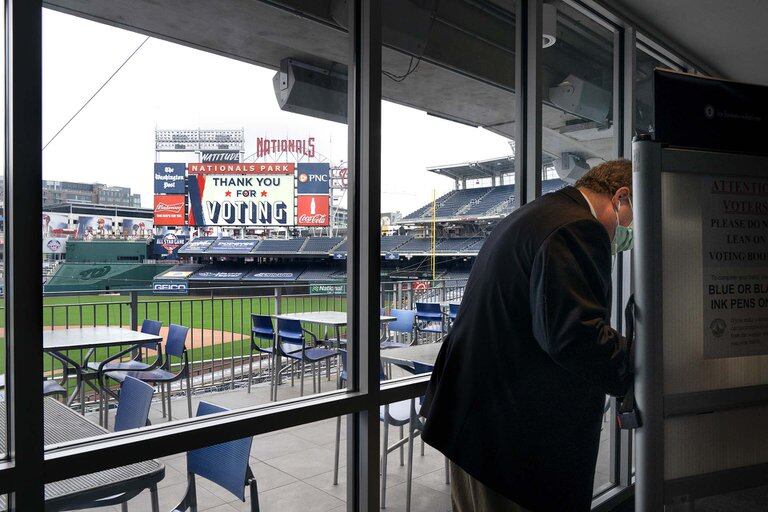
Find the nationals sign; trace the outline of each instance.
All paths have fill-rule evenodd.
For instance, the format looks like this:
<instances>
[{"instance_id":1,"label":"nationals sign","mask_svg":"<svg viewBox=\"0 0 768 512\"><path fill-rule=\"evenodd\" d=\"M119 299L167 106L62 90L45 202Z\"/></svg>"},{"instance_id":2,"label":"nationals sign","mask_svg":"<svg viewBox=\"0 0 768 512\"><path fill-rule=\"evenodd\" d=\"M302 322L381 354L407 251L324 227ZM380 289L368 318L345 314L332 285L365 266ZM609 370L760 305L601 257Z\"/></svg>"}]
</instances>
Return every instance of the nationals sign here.
<instances>
[{"instance_id":1,"label":"nationals sign","mask_svg":"<svg viewBox=\"0 0 768 512\"><path fill-rule=\"evenodd\" d=\"M294 178L290 175L260 174L235 176L231 175L202 174L189 176L188 181L189 203L189 224L197 226L294 226Z\"/></svg>"},{"instance_id":2,"label":"nationals sign","mask_svg":"<svg viewBox=\"0 0 768 512\"><path fill-rule=\"evenodd\" d=\"M185 225L185 195L154 195L154 225L159 226L181 226Z\"/></svg>"},{"instance_id":3,"label":"nationals sign","mask_svg":"<svg viewBox=\"0 0 768 512\"><path fill-rule=\"evenodd\" d=\"M294 175L295 164L291 163L190 163L188 166L188 174L233 174L237 175L244 174L279 174Z\"/></svg>"}]
</instances>

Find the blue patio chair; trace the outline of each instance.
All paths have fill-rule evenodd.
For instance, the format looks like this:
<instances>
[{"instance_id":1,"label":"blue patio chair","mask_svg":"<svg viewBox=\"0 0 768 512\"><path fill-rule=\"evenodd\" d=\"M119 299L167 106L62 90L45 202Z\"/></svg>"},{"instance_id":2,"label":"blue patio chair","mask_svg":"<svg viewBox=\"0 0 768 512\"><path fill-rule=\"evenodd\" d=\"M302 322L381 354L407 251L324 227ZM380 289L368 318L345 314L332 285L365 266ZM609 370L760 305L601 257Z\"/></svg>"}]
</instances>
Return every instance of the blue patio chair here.
<instances>
[{"instance_id":1,"label":"blue patio chair","mask_svg":"<svg viewBox=\"0 0 768 512\"><path fill-rule=\"evenodd\" d=\"M397 318L386 326L389 333L406 333L413 337L415 322L415 312L411 310L397 309L392 309L390 316ZM383 349L408 347L411 344L399 342L394 339L388 337L388 338L380 342L380 348Z\"/></svg>"},{"instance_id":2,"label":"blue patio chair","mask_svg":"<svg viewBox=\"0 0 768 512\"><path fill-rule=\"evenodd\" d=\"M272 322L272 318L267 315L251 314L250 352L249 365L248 394L251 390L253 369L253 354L254 350L262 354L268 354L268 359L273 369L275 368L274 355L274 341L275 333ZM262 369L262 361L260 356L259 361L259 372L261 375ZM257 341L264 341L268 342L268 346L264 347Z\"/></svg>"},{"instance_id":3,"label":"blue patio chair","mask_svg":"<svg viewBox=\"0 0 768 512\"><path fill-rule=\"evenodd\" d=\"M131 347L121 351L114 355L110 356L103 361L99 362L89 362L87 366L90 369L99 372L106 370L123 370L144 369L150 367L158 367L162 362L162 354L160 342L151 342L140 345L134 357L129 361L120 361L124 356L133 351L137 347ZM163 322L146 319L141 324L140 332L155 335L159 335ZM158 351L156 359L153 363L146 363L142 362L141 349L149 349Z\"/></svg>"},{"instance_id":4,"label":"blue patio chair","mask_svg":"<svg viewBox=\"0 0 768 512\"><path fill-rule=\"evenodd\" d=\"M143 427L147 425L152 400L154 393L154 388L148 384L141 381L133 377L127 376L121 385L114 427L115 432ZM108 428L108 424L104 425Z\"/></svg>"},{"instance_id":5,"label":"blue patio chair","mask_svg":"<svg viewBox=\"0 0 768 512\"><path fill-rule=\"evenodd\" d=\"M107 377L122 383L126 376L131 376L148 383L158 384L162 390L166 385L167 407L168 420L172 420L171 401L171 384L185 379L188 410L189 417L192 417L191 392L191 385L189 367L189 358L185 343L189 331L188 327L170 323L168 334L165 343L165 347L162 364L156 368L135 369L127 371L121 371L107 370L103 372L104 378L100 382L101 388L111 393L105 381ZM180 369L174 373L172 367L179 364L181 365Z\"/></svg>"},{"instance_id":6,"label":"blue patio chair","mask_svg":"<svg viewBox=\"0 0 768 512\"><path fill-rule=\"evenodd\" d=\"M456 319L459 311L460 306L461 305L452 303L450 304L449 305L449 311L448 316L452 326L453 323Z\"/></svg>"},{"instance_id":7,"label":"blue patio chair","mask_svg":"<svg viewBox=\"0 0 768 512\"><path fill-rule=\"evenodd\" d=\"M66 396L66 390L61 383L55 380L50 380L44 377L43 382L43 396L52 396L59 395ZM0 374L0 397L3 397L3 392L5 388L6 383L5 374Z\"/></svg>"},{"instance_id":8,"label":"blue patio chair","mask_svg":"<svg viewBox=\"0 0 768 512\"><path fill-rule=\"evenodd\" d=\"M419 415L420 405L423 401L423 396L380 406L379 418L383 425L383 433L380 488L381 498L381 508L386 508L386 490L388 455L392 451L401 448L404 444L408 443L408 455L406 483L406 512L410 512L412 488L413 452L414 437L420 436L423 430L424 424ZM415 375L429 373L433 370L432 366L413 361L410 367L404 369ZM401 427L401 439L392 445L388 446L389 425ZM448 462L446 457L445 463L446 485L448 482ZM407 425L409 430L407 437L403 437L402 430ZM423 439L421 455L424 455ZM401 466L402 464L402 450L401 452Z\"/></svg>"},{"instance_id":9,"label":"blue patio chair","mask_svg":"<svg viewBox=\"0 0 768 512\"><path fill-rule=\"evenodd\" d=\"M319 369L315 373L315 365L325 361L328 365L330 359L337 356L339 352L335 349L317 347L317 337L309 331L302 328L300 321L278 318L277 350L279 355L293 361L293 364L300 364L300 393L303 397L305 367L307 363L311 364L311 368L313 379L313 392L320 392L322 380ZM306 341L306 335L312 338L314 346L308 347ZM277 400L277 386L275 392L275 400ZM291 372L293 382L293 372ZM314 379L317 374L317 380Z\"/></svg>"},{"instance_id":10,"label":"blue patio chair","mask_svg":"<svg viewBox=\"0 0 768 512\"><path fill-rule=\"evenodd\" d=\"M418 334L422 332L429 333L443 334L444 330L443 319L443 312L439 303L434 303L416 302L416 313L415 330L418 343Z\"/></svg>"},{"instance_id":11,"label":"blue patio chair","mask_svg":"<svg viewBox=\"0 0 768 512\"><path fill-rule=\"evenodd\" d=\"M403 465L402 447L408 443L408 458L406 495L406 512L410 512L413 454L413 444L415 437L420 436L423 429L423 424L418 413L423 397L421 397L380 406L379 420L383 422L384 434L381 465L381 508L386 508L386 481L387 457L389 452L400 449L401 455L401 465ZM333 484L338 485L341 417L337 417ZM415 375L429 373L433 370L432 366L413 361L407 370ZM400 427L401 436L399 441L391 446L388 445L388 429L390 425ZM347 364L346 351L340 351L339 355L341 360L342 370L340 376L345 381L347 377ZM380 382L387 378L382 365L380 363ZM409 426L409 435L405 438L403 430L405 426ZM448 463L446 458L446 484L448 476ZM423 444L422 445L422 455L424 455ZM417 399L420 404L417 408Z\"/></svg>"},{"instance_id":12,"label":"blue patio chair","mask_svg":"<svg viewBox=\"0 0 768 512\"><path fill-rule=\"evenodd\" d=\"M249 464L252 436L187 452L187 477L188 485L184 496L179 504L171 512L197 511L196 476L206 479L220 486L245 503L245 488L250 487L250 511L259 512L258 491L256 481ZM205 402L199 402L197 413L198 417L209 414L228 411L225 408Z\"/></svg>"},{"instance_id":13,"label":"blue patio chair","mask_svg":"<svg viewBox=\"0 0 768 512\"><path fill-rule=\"evenodd\" d=\"M160 342L151 342L140 345L132 360L122 362L122 358L136 349L136 347L131 347L124 349L100 362L89 362L86 368L95 371L95 377L101 386L104 381L104 372L109 371L120 370L124 371L150 369L159 367L162 363L162 348ZM108 414L108 404L109 396L117 397L116 395L100 387L100 423L106 426L106 418ZM144 319L139 332L155 335L159 335L162 325L160 321ZM142 362L141 349L148 350L155 350L157 355L154 361L150 363ZM163 408L165 408L165 400L163 400Z\"/></svg>"}]
</instances>

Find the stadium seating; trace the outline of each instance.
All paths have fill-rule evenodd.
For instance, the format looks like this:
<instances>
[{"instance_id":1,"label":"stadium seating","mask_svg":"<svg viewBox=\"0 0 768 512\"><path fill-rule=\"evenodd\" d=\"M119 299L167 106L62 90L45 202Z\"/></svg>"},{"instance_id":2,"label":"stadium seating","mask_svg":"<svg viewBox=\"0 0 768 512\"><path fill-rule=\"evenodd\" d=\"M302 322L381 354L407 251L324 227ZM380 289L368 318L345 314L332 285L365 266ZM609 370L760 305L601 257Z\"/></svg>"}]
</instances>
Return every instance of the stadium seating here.
<instances>
[{"instance_id":1,"label":"stadium seating","mask_svg":"<svg viewBox=\"0 0 768 512\"><path fill-rule=\"evenodd\" d=\"M317 253L326 254L337 245L343 241L342 237L309 237L301 249L300 253Z\"/></svg>"},{"instance_id":2,"label":"stadium seating","mask_svg":"<svg viewBox=\"0 0 768 512\"><path fill-rule=\"evenodd\" d=\"M473 238L446 238L438 240L436 247L436 252L464 252L467 246L474 242L476 240Z\"/></svg>"},{"instance_id":3,"label":"stadium seating","mask_svg":"<svg viewBox=\"0 0 768 512\"><path fill-rule=\"evenodd\" d=\"M298 280L310 282L323 281L332 281L345 280L346 274L346 270L342 268L324 267L316 267L314 268L310 267L299 276Z\"/></svg>"},{"instance_id":4,"label":"stadium seating","mask_svg":"<svg viewBox=\"0 0 768 512\"><path fill-rule=\"evenodd\" d=\"M392 236L381 236L381 252L385 253L388 252L394 252L400 247L408 241L412 239L412 237L405 235L396 235Z\"/></svg>"},{"instance_id":5,"label":"stadium seating","mask_svg":"<svg viewBox=\"0 0 768 512\"><path fill-rule=\"evenodd\" d=\"M432 244L431 239L427 238L411 238L404 244L398 248L398 252L403 253L426 253L431 252Z\"/></svg>"},{"instance_id":6,"label":"stadium seating","mask_svg":"<svg viewBox=\"0 0 768 512\"><path fill-rule=\"evenodd\" d=\"M452 191L436 200L436 218L461 217L496 216L503 217L510 213L516 208L515 193L515 185L502 185L494 187L482 187L456 190ZM432 203L430 202L405 217L404 220L425 220L432 217ZM552 179L542 181L542 194L555 191L567 185L559 179Z\"/></svg>"},{"instance_id":7,"label":"stadium seating","mask_svg":"<svg viewBox=\"0 0 768 512\"><path fill-rule=\"evenodd\" d=\"M272 253L275 254L284 254L297 253L303 247L306 238L293 238L291 239L265 239L260 242L253 251L254 254Z\"/></svg>"}]
</instances>

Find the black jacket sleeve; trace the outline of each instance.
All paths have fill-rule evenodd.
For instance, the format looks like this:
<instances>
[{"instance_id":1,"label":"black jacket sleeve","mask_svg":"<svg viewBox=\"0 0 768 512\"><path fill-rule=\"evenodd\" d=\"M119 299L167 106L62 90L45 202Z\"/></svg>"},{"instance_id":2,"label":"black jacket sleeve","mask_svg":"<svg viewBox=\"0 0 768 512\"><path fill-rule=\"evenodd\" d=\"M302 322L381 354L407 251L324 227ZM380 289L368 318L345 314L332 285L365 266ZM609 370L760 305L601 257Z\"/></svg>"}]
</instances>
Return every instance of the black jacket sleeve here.
<instances>
[{"instance_id":1,"label":"black jacket sleeve","mask_svg":"<svg viewBox=\"0 0 768 512\"><path fill-rule=\"evenodd\" d=\"M561 227L554 232L543 242L535 256L532 268L530 289L534 336L543 350L558 364L594 384L608 394L620 396L626 392L633 379L626 340L609 325L609 306L611 291L611 259L609 238L600 224L590 220L578 220Z\"/></svg>"}]
</instances>

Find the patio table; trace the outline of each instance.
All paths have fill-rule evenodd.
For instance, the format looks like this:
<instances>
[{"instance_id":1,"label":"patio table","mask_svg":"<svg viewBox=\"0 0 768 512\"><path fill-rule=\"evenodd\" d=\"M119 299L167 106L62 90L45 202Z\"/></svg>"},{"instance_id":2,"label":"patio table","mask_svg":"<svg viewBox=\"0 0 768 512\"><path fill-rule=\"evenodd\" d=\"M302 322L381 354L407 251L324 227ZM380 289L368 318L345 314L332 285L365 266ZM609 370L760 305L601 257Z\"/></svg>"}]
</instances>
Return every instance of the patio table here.
<instances>
[{"instance_id":1,"label":"patio table","mask_svg":"<svg viewBox=\"0 0 768 512\"><path fill-rule=\"evenodd\" d=\"M157 460L146 461L92 473L46 484L45 489L46 511L68 510L95 506L95 501L124 493L131 497L149 488L153 512L159 512L157 485L165 476L165 466ZM52 398L44 398L44 440L46 446L53 445L106 434L108 431L82 416L64 404ZM1 429L0 434L0 452L7 453L6 429ZM7 499L4 494L0 499L0 510L7 511ZM5 418L6 410L6 403L3 399L0 403L0 415Z\"/></svg>"},{"instance_id":2,"label":"patio table","mask_svg":"<svg viewBox=\"0 0 768 512\"><path fill-rule=\"evenodd\" d=\"M335 347L337 351L341 344L341 328L347 325L347 312L335 311L312 311L308 312L299 312L273 315L275 319L296 320L302 322L313 323L333 328L335 335ZM383 324L397 320L394 316L380 315L380 323ZM278 353L277 360L277 366L279 367L281 362ZM337 377L340 376L341 369L337 367ZM274 383L275 389L279 383L279 376L277 376L278 381ZM340 380L337 380L340 386Z\"/></svg>"},{"instance_id":3,"label":"patio table","mask_svg":"<svg viewBox=\"0 0 768 512\"><path fill-rule=\"evenodd\" d=\"M85 413L84 383L86 383L97 392L101 391L90 382L96 377L96 372L87 368L88 363L97 348L125 345L133 345L137 348L143 344L162 341L162 336L144 333L121 327L105 326L44 330L43 335L43 350L54 355L60 360L71 366L75 371L77 378L76 388L69 398L67 403L71 405L76 396L80 396L81 415ZM88 349L86 356L82 362L78 362L66 355L67 350ZM65 368L65 372L69 371Z\"/></svg>"},{"instance_id":4,"label":"patio table","mask_svg":"<svg viewBox=\"0 0 768 512\"><path fill-rule=\"evenodd\" d=\"M413 367L413 363L416 362L430 366L434 366L443 342L438 342L419 345L414 345L407 347L389 349L381 352L380 358L382 362Z\"/></svg>"}]
</instances>

